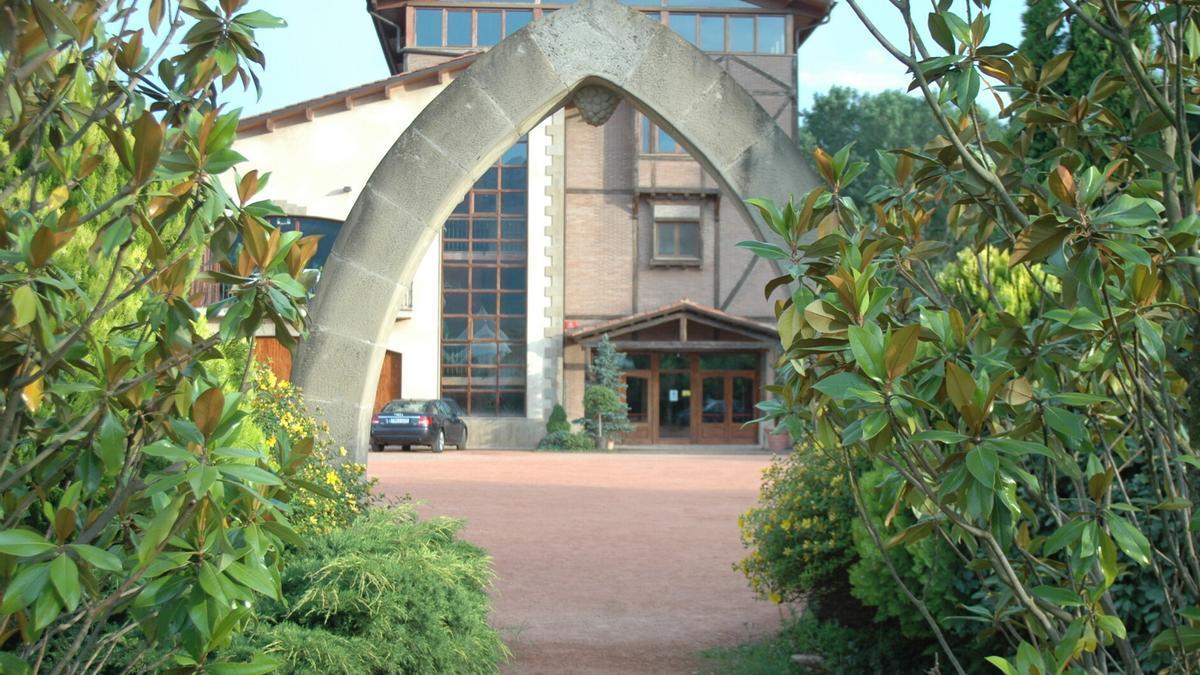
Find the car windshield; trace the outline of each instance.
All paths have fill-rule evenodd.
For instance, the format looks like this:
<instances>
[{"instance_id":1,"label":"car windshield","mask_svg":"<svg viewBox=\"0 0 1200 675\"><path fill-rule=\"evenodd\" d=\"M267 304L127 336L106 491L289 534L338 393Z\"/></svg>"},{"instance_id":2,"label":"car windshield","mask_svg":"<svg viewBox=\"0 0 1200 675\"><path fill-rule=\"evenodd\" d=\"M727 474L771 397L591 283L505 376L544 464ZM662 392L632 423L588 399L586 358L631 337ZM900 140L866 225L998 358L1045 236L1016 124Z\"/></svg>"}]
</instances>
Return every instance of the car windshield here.
<instances>
[{"instance_id":1,"label":"car windshield","mask_svg":"<svg viewBox=\"0 0 1200 675\"><path fill-rule=\"evenodd\" d=\"M392 401L383 408L382 412L387 413L414 414L420 414L425 412L426 402L422 401Z\"/></svg>"}]
</instances>

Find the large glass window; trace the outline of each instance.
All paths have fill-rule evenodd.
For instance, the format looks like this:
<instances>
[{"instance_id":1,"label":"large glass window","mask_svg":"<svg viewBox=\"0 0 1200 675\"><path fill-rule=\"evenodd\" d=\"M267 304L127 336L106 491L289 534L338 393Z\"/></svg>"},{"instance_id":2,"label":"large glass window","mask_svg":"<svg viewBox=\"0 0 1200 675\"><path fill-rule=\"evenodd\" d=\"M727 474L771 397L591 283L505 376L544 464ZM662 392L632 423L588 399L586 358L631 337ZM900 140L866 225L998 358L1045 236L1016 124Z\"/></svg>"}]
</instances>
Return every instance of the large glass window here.
<instances>
[{"instance_id":1,"label":"large glass window","mask_svg":"<svg viewBox=\"0 0 1200 675\"><path fill-rule=\"evenodd\" d=\"M669 15L668 25L683 38L706 52L721 53L725 52L744 53L787 54L786 19L782 16L758 16L684 13L671 11Z\"/></svg>"},{"instance_id":2,"label":"large glass window","mask_svg":"<svg viewBox=\"0 0 1200 675\"><path fill-rule=\"evenodd\" d=\"M786 17L777 15L724 14L718 9L706 12L702 11L668 11L665 21L669 27L689 42L708 53L745 53L788 54ZM494 46L501 38L512 34L529 24L535 17L534 9L447 9L422 7L414 9L414 44L419 47L482 48ZM666 4L677 7L714 8L752 6L740 0L696 0ZM663 6L658 0L626 0L627 4L649 7ZM663 21L663 13L658 11L643 11L653 21ZM556 10L549 8L537 10L540 16L548 16ZM571 2L547 2L542 4L563 5Z\"/></svg>"},{"instance_id":3,"label":"large glass window","mask_svg":"<svg viewBox=\"0 0 1200 675\"><path fill-rule=\"evenodd\" d=\"M527 248L527 148L524 138L503 154L494 167L483 174L444 225L442 264L442 396L455 400L469 415L525 415Z\"/></svg>"}]
</instances>

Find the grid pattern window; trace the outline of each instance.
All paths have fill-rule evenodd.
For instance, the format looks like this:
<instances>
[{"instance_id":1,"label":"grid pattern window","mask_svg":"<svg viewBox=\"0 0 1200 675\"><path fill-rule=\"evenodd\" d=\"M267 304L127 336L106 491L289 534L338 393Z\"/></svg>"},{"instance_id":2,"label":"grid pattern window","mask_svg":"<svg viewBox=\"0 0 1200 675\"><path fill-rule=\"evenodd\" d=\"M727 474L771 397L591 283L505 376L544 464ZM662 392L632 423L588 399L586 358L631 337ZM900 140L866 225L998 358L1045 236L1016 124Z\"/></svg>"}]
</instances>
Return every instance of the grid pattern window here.
<instances>
[{"instance_id":1,"label":"grid pattern window","mask_svg":"<svg viewBox=\"0 0 1200 675\"><path fill-rule=\"evenodd\" d=\"M641 115L641 153L646 154L687 154L687 150L668 133L654 124L645 115Z\"/></svg>"},{"instance_id":2,"label":"grid pattern window","mask_svg":"<svg viewBox=\"0 0 1200 675\"><path fill-rule=\"evenodd\" d=\"M648 18L665 23L673 30L694 45L709 53L788 54L787 18L781 15L721 14L722 13L675 11L645 11ZM539 9L417 7L413 9L413 46L458 49L489 48L534 20L536 15L549 15L554 9L541 9L540 5L569 5L571 2L539 3ZM728 3L727 0L697 0L672 6L706 8L739 7L746 3ZM643 7L663 7L659 2L628 2Z\"/></svg>"},{"instance_id":3,"label":"grid pattern window","mask_svg":"<svg viewBox=\"0 0 1200 675\"><path fill-rule=\"evenodd\" d=\"M493 416L523 416L525 412L527 261L527 144L524 138L506 152L495 165L482 175L445 223L443 231L441 377L442 396L456 401L468 415Z\"/></svg>"},{"instance_id":4,"label":"grid pattern window","mask_svg":"<svg viewBox=\"0 0 1200 675\"><path fill-rule=\"evenodd\" d=\"M477 48L494 46L503 38L521 29L534 19L533 10L515 9L478 10L474 9L449 9L422 7L414 9L414 45L420 47Z\"/></svg>"},{"instance_id":5,"label":"grid pattern window","mask_svg":"<svg viewBox=\"0 0 1200 675\"><path fill-rule=\"evenodd\" d=\"M668 26L687 41L706 52L729 53L787 54L787 44L786 17L775 15L751 15L695 13L670 11L667 17Z\"/></svg>"},{"instance_id":6,"label":"grid pattern window","mask_svg":"<svg viewBox=\"0 0 1200 675\"><path fill-rule=\"evenodd\" d=\"M654 262L683 262L698 263L700 259L700 226L698 222L685 220L664 220L655 220L654 243Z\"/></svg>"}]
</instances>

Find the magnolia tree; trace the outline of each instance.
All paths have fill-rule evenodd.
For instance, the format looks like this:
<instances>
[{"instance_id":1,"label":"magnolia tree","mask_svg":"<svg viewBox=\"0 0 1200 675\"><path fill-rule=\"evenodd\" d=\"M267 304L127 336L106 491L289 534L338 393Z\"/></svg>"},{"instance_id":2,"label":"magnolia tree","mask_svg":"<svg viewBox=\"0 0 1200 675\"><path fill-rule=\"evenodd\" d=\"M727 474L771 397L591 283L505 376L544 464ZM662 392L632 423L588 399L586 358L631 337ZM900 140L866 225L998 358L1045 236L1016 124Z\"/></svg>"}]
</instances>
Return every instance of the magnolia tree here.
<instances>
[{"instance_id":1,"label":"magnolia tree","mask_svg":"<svg viewBox=\"0 0 1200 675\"><path fill-rule=\"evenodd\" d=\"M296 540L288 524L286 501L309 445L278 436L271 445L240 439L239 377L228 377L228 351L248 339L263 320L274 322L281 338L303 329L301 309L309 291L300 279L316 241L273 229L264 219L275 207L254 199L266 179L254 172L230 180L231 194L217 181L242 159L231 148L239 115L218 105L220 94L231 86L258 86L251 67L265 63L253 32L282 23L264 12L242 10L246 0L77 0L9 0L0 9L0 203L0 529L0 672L99 672L123 641L142 648L117 654L126 671L263 672L272 663L228 664L209 658L249 619L255 594L278 597L282 543ZM206 248L224 264L213 278L231 286L231 298L204 314L188 298ZM205 319L220 321L214 335Z\"/></svg>"},{"instance_id":2,"label":"magnolia tree","mask_svg":"<svg viewBox=\"0 0 1200 675\"><path fill-rule=\"evenodd\" d=\"M942 135L924 147L898 150L882 158L891 183L874 187L862 203L846 197L846 188L865 168L841 153L815 152L823 185L784 207L755 202L781 244L743 243L786 271L767 288L791 290L774 308L785 353L765 413L817 448L841 458L863 510L856 460L883 462L904 485L881 528L862 516L886 563L889 550L928 536L946 540L983 588L957 615L978 621L981 636L1008 646L987 660L1002 673L1196 671L1200 666L1200 561L1194 500L1200 457L1190 441L1198 427L1196 338L1200 280L1196 116L1200 111L1200 3L1064 0L1064 18L1085 26L1119 54L1118 68L1100 74L1083 93L1065 97L1058 86L1074 54L1060 53L1039 68L1010 45L988 43L989 0L937 1L919 15L909 0L893 0L891 8L865 12L861 0L846 1L883 47L905 66ZM984 293L974 302L938 282L932 262L948 245L968 253ZM996 265L980 259L995 248L1037 288L1024 308L995 290ZM944 666L961 673L981 665L962 662L941 636L945 617L934 615L892 568L894 579L944 647ZM950 242L925 237L932 212L949 204ZM996 100L1003 125L982 125L977 99ZM890 42L877 26L898 22L906 27L904 41ZM1035 137L1056 139L1045 154L1031 152ZM890 524L903 511L914 524L897 532ZM1121 101L1122 115L1106 107L1116 94L1129 92ZM1154 36L1143 49L1132 36Z\"/></svg>"}]
</instances>

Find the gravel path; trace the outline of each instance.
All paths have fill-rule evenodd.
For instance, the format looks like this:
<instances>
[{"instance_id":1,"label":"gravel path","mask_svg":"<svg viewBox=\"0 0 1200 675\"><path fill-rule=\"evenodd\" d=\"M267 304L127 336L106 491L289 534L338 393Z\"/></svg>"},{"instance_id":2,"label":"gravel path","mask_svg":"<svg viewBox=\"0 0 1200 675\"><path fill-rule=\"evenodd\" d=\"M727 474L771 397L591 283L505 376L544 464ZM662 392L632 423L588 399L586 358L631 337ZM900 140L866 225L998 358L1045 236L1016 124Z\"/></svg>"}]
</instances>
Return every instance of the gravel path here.
<instances>
[{"instance_id":1,"label":"gravel path","mask_svg":"<svg viewBox=\"0 0 1200 675\"><path fill-rule=\"evenodd\" d=\"M505 673L692 673L698 667L698 651L770 634L779 627L779 608L754 598L742 576L730 566L743 555L736 517L755 502L762 470L770 460L766 454L719 455L653 454L575 454L495 451L448 451L440 456L425 452L372 454L368 469L389 496L408 494L422 503L425 515L451 515L467 519L464 537L486 549L494 558L498 579L493 590L494 622L515 654Z\"/></svg>"}]
</instances>

